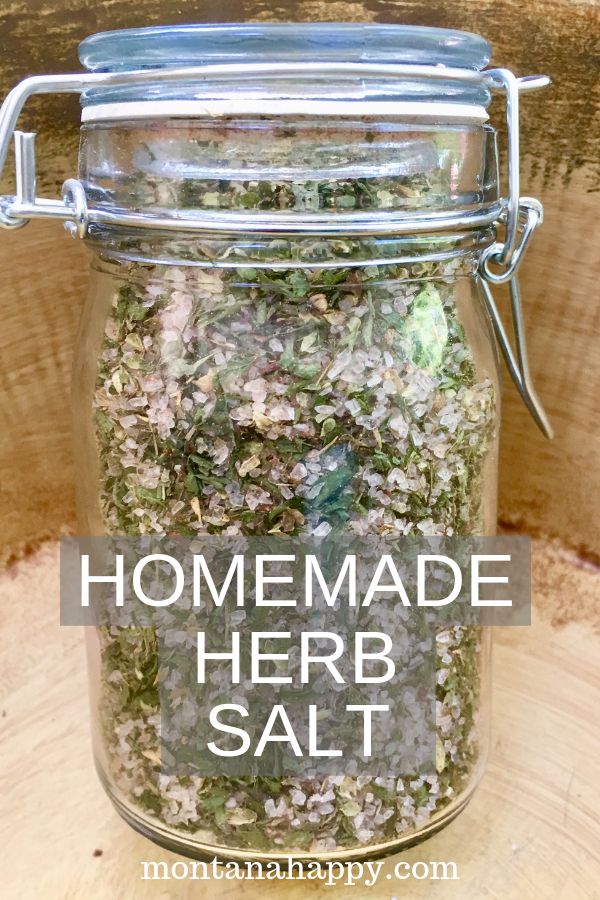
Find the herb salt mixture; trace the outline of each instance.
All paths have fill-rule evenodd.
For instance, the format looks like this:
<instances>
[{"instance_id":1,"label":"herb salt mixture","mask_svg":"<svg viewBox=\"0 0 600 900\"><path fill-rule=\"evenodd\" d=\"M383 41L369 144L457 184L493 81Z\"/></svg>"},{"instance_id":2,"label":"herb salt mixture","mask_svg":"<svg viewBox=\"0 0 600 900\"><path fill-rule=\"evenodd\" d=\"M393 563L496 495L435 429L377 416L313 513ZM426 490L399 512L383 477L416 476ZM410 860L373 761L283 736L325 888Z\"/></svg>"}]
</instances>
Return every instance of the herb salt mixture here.
<instances>
[{"instance_id":1,"label":"herb salt mixture","mask_svg":"<svg viewBox=\"0 0 600 900\"><path fill-rule=\"evenodd\" d=\"M102 520L108 534L327 536L337 528L359 536L484 534L482 473L495 438L496 392L492 380L479 374L456 306L459 287L472 273L472 261L466 256L369 264L370 238L266 240L263 260L246 242L232 240L225 258L215 242L189 238L167 244L179 264L121 263L116 272L119 281L105 329L94 393ZM124 801L165 826L191 835L204 844L267 853L277 851L316 853L390 843L424 828L470 789L478 763L479 670L483 640L477 626L453 626L437 633L436 771L424 777L399 772L396 778L372 778L355 771L319 779L177 777L160 774L159 648L153 630L99 628L102 676L99 701L107 768ZM418 172L407 178L310 182L244 181L184 182L178 188L201 209L390 209L398 198L418 207L432 188L430 172ZM153 187L177 205L176 188L156 182Z\"/></svg>"}]
</instances>

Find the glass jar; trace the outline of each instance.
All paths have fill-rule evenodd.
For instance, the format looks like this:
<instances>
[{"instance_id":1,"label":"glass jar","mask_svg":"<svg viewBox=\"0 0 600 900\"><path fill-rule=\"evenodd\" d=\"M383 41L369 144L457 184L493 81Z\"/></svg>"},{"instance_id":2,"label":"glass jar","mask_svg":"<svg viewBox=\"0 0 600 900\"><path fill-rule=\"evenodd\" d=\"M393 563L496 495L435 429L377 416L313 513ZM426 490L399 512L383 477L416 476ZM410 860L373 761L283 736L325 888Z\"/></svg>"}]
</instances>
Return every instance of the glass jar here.
<instances>
[{"instance_id":1,"label":"glass jar","mask_svg":"<svg viewBox=\"0 0 600 900\"><path fill-rule=\"evenodd\" d=\"M179 26L94 35L81 44L81 60L93 75L68 77L58 90L81 90L84 107L78 181L67 181L61 211L33 197L25 181L34 161L30 136L17 136L18 197L5 199L1 214L7 227L35 214L62 215L93 251L91 287L79 337L73 387L80 533L88 535L310 535L321 539L339 527L354 535L489 535L495 531L500 394L495 329L517 385L540 423L546 424L528 380L520 330L520 363L512 356L488 283L511 279L515 314L520 310L514 270L541 210L533 200L518 206L518 175L511 155L508 201L500 198L495 133L486 120L491 88L505 86L514 113L520 85L513 76L483 73L490 49L479 36L404 26L320 25ZM426 776L403 771L388 779L345 773L311 780L177 776L161 774L157 645L153 631L88 629L95 753L101 780L120 813L136 828L163 845L192 856L266 860L284 856L345 860L391 853L440 829L467 804L482 772L488 743L489 637L477 626L451 626L437 633L436 768Z\"/></svg>"}]
</instances>

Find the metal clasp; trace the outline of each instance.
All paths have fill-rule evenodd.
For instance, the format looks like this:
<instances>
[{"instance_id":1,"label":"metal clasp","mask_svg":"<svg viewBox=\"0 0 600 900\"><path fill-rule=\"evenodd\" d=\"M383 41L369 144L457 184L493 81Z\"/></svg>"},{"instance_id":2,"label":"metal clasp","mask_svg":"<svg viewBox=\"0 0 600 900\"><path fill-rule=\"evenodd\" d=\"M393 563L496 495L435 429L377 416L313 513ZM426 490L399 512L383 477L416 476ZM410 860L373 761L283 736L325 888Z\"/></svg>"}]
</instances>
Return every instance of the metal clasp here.
<instances>
[{"instance_id":1,"label":"metal clasp","mask_svg":"<svg viewBox=\"0 0 600 900\"><path fill-rule=\"evenodd\" d=\"M520 238L517 243L511 261L499 272L495 272L490 269L490 262L501 263L501 244L493 244L483 252L479 260L480 283L496 337L511 377L522 399L537 425L546 438L552 439L555 435L552 426L531 379L521 298L517 269L532 233L542 220L542 208L538 201L527 198L523 198L519 207L519 218L521 222ZM499 284L508 282L516 349L515 355L489 284Z\"/></svg>"},{"instance_id":2,"label":"metal clasp","mask_svg":"<svg viewBox=\"0 0 600 900\"><path fill-rule=\"evenodd\" d=\"M482 277L480 281L486 303L493 325L496 336L511 377L522 399L537 425L546 438L550 439L554 438L554 430L532 383L529 366L518 276L514 273L509 282L513 323L517 355L513 351L489 285Z\"/></svg>"},{"instance_id":3,"label":"metal clasp","mask_svg":"<svg viewBox=\"0 0 600 900\"><path fill-rule=\"evenodd\" d=\"M486 280L493 284L501 284L510 281L518 269L533 233L543 222L543 206L536 198L524 197L519 200L517 211L517 229L513 249L507 261L505 257L506 242L495 242L483 250L479 259L479 268ZM507 210L500 218L500 222L506 224ZM492 263L498 268L493 270Z\"/></svg>"},{"instance_id":4,"label":"metal clasp","mask_svg":"<svg viewBox=\"0 0 600 900\"><path fill-rule=\"evenodd\" d=\"M501 262L508 266L511 262L515 253L519 239L519 218L522 201L520 197L520 145L519 100L520 92L540 89L551 84L549 77L544 75L516 78L513 73L506 69L492 69L485 73L490 88L503 91L506 97L507 147L507 179L508 185L506 205L505 232L505 239L501 247L497 249Z\"/></svg>"},{"instance_id":5,"label":"metal clasp","mask_svg":"<svg viewBox=\"0 0 600 900\"><path fill-rule=\"evenodd\" d=\"M542 433L551 440L554 435L553 429L531 379L520 289L517 271L533 233L543 220L543 207L537 199L524 197L518 205L516 242L508 263L503 262L504 243L494 243L482 252L479 259L480 282L499 346L512 379L520 395ZM516 349L515 355L489 285L508 283L510 294L513 325ZM491 267L492 263L498 267L495 272Z\"/></svg>"},{"instance_id":6,"label":"metal clasp","mask_svg":"<svg viewBox=\"0 0 600 900\"><path fill-rule=\"evenodd\" d=\"M551 438L552 428L530 379L517 270L531 236L542 220L542 204L531 198L520 198L519 159L519 93L547 86L550 80L545 76L516 77L507 69L494 69L483 72L437 66L361 63L360 71L402 78L423 77L483 84L505 93L508 136L507 178L508 184L506 199L493 210L443 215L431 214L390 220L387 230L394 233L425 232L430 233L445 229L471 227L496 221L504 225L504 240L493 244L482 253L479 262L480 282L499 344L514 382L531 414L544 434ZM35 94L58 93L81 93L87 88L107 85L208 79L235 72L246 74L294 73L317 68L335 72L353 72L353 63L296 63L284 62L207 66L115 73L83 73L76 75L35 76L24 80L9 93L0 110L0 175L13 134L15 140L16 196L0 196L0 227L19 228L33 217L60 219L73 237L85 238L90 223L195 231L232 229L231 215L223 221L207 214L202 218L157 217L128 211L119 214L102 208L88 207L84 186L75 178L64 182L61 199L37 198L36 193L34 134L16 131L18 117L27 99ZM513 351L491 292L490 285L509 282L517 355ZM302 233L323 233L323 220L304 222ZM369 224L358 218L350 224L351 233L368 234ZM280 225L266 220L259 227L274 234ZM339 221L327 223L328 233L338 233ZM243 227L257 229L256 220L247 219Z\"/></svg>"},{"instance_id":7,"label":"metal clasp","mask_svg":"<svg viewBox=\"0 0 600 900\"><path fill-rule=\"evenodd\" d=\"M501 90L505 92L508 132L507 197L503 204L505 211L505 242L495 250L503 264L510 264L516 249L519 221L519 93L548 85L549 79L545 76L516 77L507 69L493 69L483 72L442 66L369 63L305 63L282 62L221 65L109 73L84 73L72 75L35 76L25 79L8 94L0 111L0 175L13 133L15 137L17 196L0 196L0 226L7 228L19 227L31 218L52 218L63 220L68 231L75 236L85 237L89 223L106 224L130 224L134 227L167 227L200 231L209 226L219 226L208 216L206 222L176 217L159 223L150 215L124 213L118 218L106 209L87 208L85 189L73 178L64 183L61 199L37 198L35 194L34 135L15 131L19 115L26 101L33 95L52 93L81 93L90 87L197 80L201 81L237 73L249 76L268 74L294 74L308 70L349 73L358 70L362 73L402 78L420 77L486 85L493 90ZM424 217L419 221L405 223L407 230L415 225L425 231L429 225L433 231L445 228L477 226L476 216L451 214L443 217ZM394 231L403 223L394 222ZM316 225L305 230L317 231Z\"/></svg>"},{"instance_id":8,"label":"metal clasp","mask_svg":"<svg viewBox=\"0 0 600 900\"><path fill-rule=\"evenodd\" d=\"M69 179L64 183L62 191L62 200L54 200L36 197L35 133L27 133L14 131L15 150L16 194L14 198L0 196L0 226L7 228L23 227L31 218L57 218L64 221L65 228L72 236L82 238L86 236L88 224L87 201L83 185L76 179Z\"/></svg>"}]
</instances>

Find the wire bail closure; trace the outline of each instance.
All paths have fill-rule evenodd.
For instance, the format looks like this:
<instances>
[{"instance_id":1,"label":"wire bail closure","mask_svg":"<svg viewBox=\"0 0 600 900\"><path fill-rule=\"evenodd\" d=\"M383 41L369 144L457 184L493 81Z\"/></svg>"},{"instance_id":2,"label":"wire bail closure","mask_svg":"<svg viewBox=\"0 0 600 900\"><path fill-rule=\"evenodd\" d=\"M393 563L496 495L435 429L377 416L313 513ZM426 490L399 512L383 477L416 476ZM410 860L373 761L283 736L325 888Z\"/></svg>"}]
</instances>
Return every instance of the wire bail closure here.
<instances>
[{"instance_id":1,"label":"wire bail closure","mask_svg":"<svg viewBox=\"0 0 600 900\"><path fill-rule=\"evenodd\" d=\"M495 224L504 225L504 240L493 244L480 253L478 277L499 345L514 383L539 428L548 437L552 437L552 427L531 382L517 271L534 230L542 223L543 206L534 198L520 197L519 149L519 100L521 92L542 88L551 82L547 76L516 77L507 68L478 71L440 66L367 63L289 63L281 62L206 66L110 73L99 72L64 75L33 76L19 83L6 97L0 109L0 177L11 141L14 136L16 194L0 196L0 226L6 229L20 228L33 218L59 219L72 237L85 239L92 224L198 232L224 232L241 229L261 233L342 234L338 216L322 217L296 216L292 227L282 218L221 216L210 213L191 218L152 215L128 211L116 213L101 207L89 207L84 185L73 177L64 182L61 199L37 198L36 193L35 134L16 130L18 118L27 100L33 95L52 93L80 93L91 87L208 79L237 72L247 75L304 73L309 71L427 78L481 84L505 94L508 141L507 154L507 198L480 210L445 214L425 211L408 216L389 216L375 224L363 216L345 216L343 235L362 235L376 233L425 233ZM516 349L514 354L489 285L509 282Z\"/></svg>"},{"instance_id":2,"label":"wire bail closure","mask_svg":"<svg viewBox=\"0 0 600 900\"><path fill-rule=\"evenodd\" d=\"M17 190L15 196L0 196L0 227L14 228L33 218L52 218L65 221L68 232L79 237L86 237L82 223L104 225L127 225L137 228L156 228L189 231L224 231L244 225L250 231L276 232L286 226L255 216L242 223L233 218L210 215L194 217L165 216L158 220L155 216L131 212L116 213L101 207L87 207L87 198L74 185L74 179L68 179L69 187L58 200L36 197L35 180L34 133L25 134L16 130L18 118L26 102L31 96L50 93L79 94L90 88L149 83L169 83L181 80L199 82L237 73L246 76L303 74L309 72L337 74L360 74L404 78L420 78L482 85L505 93L508 136L507 174L507 199L483 209L467 212L389 217L388 233L435 231L492 224L505 211L506 238L502 250L502 263L509 263L516 248L519 224L519 97L521 92L538 89L550 83L546 76L516 77L507 69L479 71L441 66L368 63L304 63L283 62L198 66L119 72L99 72L70 75L33 76L19 83L7 96L0 110L0 176L14 135ZM292 231L299 230L306 234L322 234L323 221L295 216ZM367 222L347 216L344 222L348 234L369 234ZM334 218L327 226L329 233L340 233L340 222Z\"/></svg>"},{"instance_id":3,"label":"wire bail closure","mask_svg":"<svg viewBox=\"0 0 600 900\"><path fill-rule=\"evenodd\" d=\"M535 198L521 198L518 211L520 227L517 231L517 240L509 262L503 265L504 243L494 243L482 252L479 259L479 280L497 340L512 379L523 401L541 432L549 439L554 438L554 431L531 379L520 288L517 271L533 232L543 222L543 206ZM508 283L516 348L516 357L513 350L497 306L490 285ZM490 268L491 262L500 267L498 272Z\"/></svg>"},{"instance_id":4,"label":"wire bail closure","mask_svg":"<svg viewBox=\"0 0 600 900\"><path fill-rule=\"evenodd\" d=\"M526 340L526 334L522 311L522 302L518 277L514 272L509 281L511 306L516 348L516 355L512 348L490 287L483 277L479 279L486 304L499 345L510 375L524 403L542 434L549 439L554 439L554 430L531 379Z\"/></svg>"}]
</instances>

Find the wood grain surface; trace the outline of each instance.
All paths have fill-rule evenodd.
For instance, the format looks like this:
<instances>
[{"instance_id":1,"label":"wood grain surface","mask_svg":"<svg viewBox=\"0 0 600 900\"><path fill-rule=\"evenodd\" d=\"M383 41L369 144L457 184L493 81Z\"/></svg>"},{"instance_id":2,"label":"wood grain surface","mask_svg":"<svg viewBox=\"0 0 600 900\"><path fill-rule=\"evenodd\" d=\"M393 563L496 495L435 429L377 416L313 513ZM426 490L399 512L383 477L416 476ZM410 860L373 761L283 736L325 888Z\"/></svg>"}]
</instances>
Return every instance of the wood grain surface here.
<instances>
[{"instance_id":1,"label":"wood grain surface","mask_svg":"<svg viewBox=\"0 0 600 900\"><path fill-rule=\"evenodd\" d=\"M502 451L500 515L504 523L533 533L557 536L589 558L599 557L597 498L600 487L600 307L597 288L600 272L600 243L597 238L600 130L598 111L598 4L593 0L541 0L528 8L513 0L317 2L266 3L259 0L231 0L226 4L182 0L174 6L159 0L142 0L134 5L117 0L90 5L78 0L14 0L0 11L0 92L28 73L77 70L76 43L94 30L162 22L269 19L385 21L460 27L486 34L494 46L494 60L520 74L543 71L554 77L551 90L523 99L523 192L540 196L546 207L546 224L535 237L522 274L534 377L556 427L557 439L549 445L537 433L511 385L507 386ZM82 247L65 236L59 225L32 223L21 231L0 233L0 316L0 500L3 512L1 559L6 560L74 525L74 494L70 434L69 380L77 323L85 292L87 259ZM55 194L64 178L75 173L78 107L74 98L46 98L35 102L23 117L23 127L40 129L39 185L49 195Z\"/></svg>"},{"instance_id":2,"label":"wood grain surface","mask_svg":"<svg viewBox=\"0 0 600 900\"><path fill-rule=\"evenodd\" d=\"M600 899L600 724L598 720L600 623L597 603L600 573L554 546L536 542L534 560L534 621L531 628L498 628L495 635L492 752L486 775L471 804L445 831L401 856L404 861L456 861L459 881L388 881L398 857L386 862L377 886L326 887L316 882L212 882L141 881L143 859L172 863L178 859L135 834L114 812L95 775L91 757L82 629L58 627L58 566L56 545L50 545L0 577L0 748L0 851L3 897L11 900L151 900L155 898L273 900L327 896L333 900L389 900L393 898L456 900L594 900Z\"/></svg>"}]
</instances>

